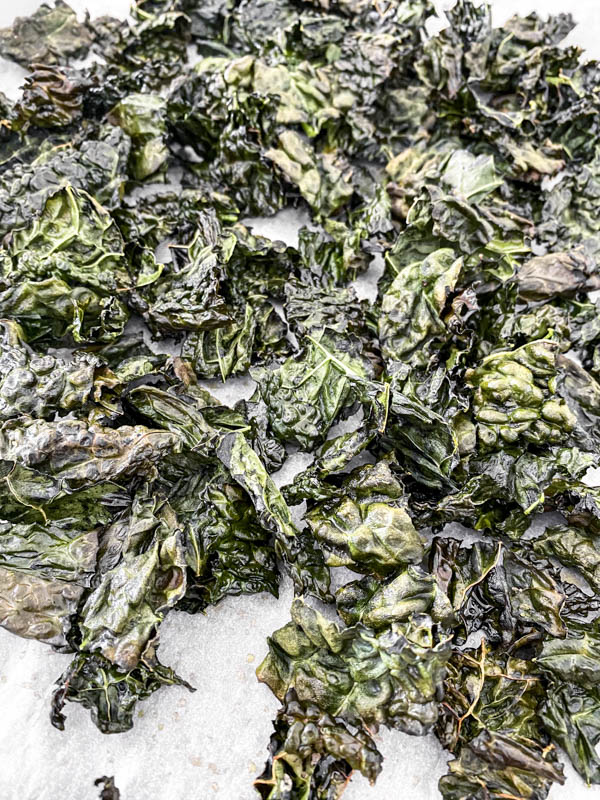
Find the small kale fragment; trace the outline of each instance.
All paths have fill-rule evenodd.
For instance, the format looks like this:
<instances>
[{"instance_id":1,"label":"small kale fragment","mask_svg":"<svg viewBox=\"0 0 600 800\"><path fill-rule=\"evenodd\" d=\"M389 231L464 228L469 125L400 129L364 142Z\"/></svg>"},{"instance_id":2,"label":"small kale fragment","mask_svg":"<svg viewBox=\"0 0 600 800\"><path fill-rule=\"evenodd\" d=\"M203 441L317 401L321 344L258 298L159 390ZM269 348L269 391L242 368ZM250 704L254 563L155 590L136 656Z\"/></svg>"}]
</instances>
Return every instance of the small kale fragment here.
<instances>
[{"instance_id":1,"label":"small kale fragment","mask_svg":"<svg viewBox=\"0 0 600 800\"><path fill-rule=\"evenodd\" d=\"M99 797L100 800L120 800L121 795L119 789L115 786L114 776L102 776L94 781L94 786L102 786Z\"/></svg>"}]
</instances>

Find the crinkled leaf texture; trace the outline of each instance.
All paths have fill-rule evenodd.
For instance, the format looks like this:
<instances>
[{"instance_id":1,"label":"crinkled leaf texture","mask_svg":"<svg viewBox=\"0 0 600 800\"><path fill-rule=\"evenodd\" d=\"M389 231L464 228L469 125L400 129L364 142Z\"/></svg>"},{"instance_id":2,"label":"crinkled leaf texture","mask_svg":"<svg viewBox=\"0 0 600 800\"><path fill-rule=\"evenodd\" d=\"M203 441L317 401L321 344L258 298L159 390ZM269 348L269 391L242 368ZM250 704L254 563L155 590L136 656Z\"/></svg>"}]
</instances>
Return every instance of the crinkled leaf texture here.
<instances>
[{"instance_id":1,"label":"crinkled leaf texture","mask_svg":"<svg viewBox=\"0 0 600 800\"><path fill-rule=\"evenodd\" d=\"M343 630L297 599L292 606L292 621L275 633L269 641L269 654L257 671L258 677L282 700L289 688L294 688L300 700L318 697L320 706L328 713L339 716L353 724L375 725L386 724L412 734L422 735L432 728L437 718L437 702L440 698L446 663L450 655L450 642L448 638L436 639L430 618L426 615L416 615L407 623L395 623L387 630L376 632L361 624Z\"/></svg>"}]
</instances>

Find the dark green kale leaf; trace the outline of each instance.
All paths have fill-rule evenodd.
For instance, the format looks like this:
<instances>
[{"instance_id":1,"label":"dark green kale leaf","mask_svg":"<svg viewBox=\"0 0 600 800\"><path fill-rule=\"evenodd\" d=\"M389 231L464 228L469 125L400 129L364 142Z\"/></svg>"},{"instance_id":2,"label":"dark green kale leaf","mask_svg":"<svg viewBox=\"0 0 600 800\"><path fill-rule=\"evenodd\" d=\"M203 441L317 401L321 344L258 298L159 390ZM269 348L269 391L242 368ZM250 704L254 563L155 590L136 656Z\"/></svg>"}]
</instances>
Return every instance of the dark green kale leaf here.
<instances>
[{"instance_id":1,"label":"dark green kale leaf","mask_svg":"<svg viewBox=\"0 0 600 800\"><path fill-rule=\"evenodd\" d=\"M206 419L201 404L190 402L186 402L185 398L155 387L143 386L134 387L127 395L127 402L146 419L159 427L179 435L187 447L208 457L214 454L224 435L213 427Z\"/></svg>"},{"instance_id":2,"label":"dark green kale leaf","mask_svg":"<svg viewBox=\"0 0 600 800\"><path fill-rule=\"evenodd\" d=\"M243 214L273 214L285 205L285 197L281 181L274 177L272 167L264 160L265 140L273 137L275 104L268 94L248 91L248 78L252 71L254 60L250 57L233 58L213 56L202 59L170 95L168 106L169 121L182 145L192 147L199 158L184 160L185 171L184 184L193 189L198 184L216 186L218 191L228 194Z\"/></svg>"},{"instance_id":3,"label":"dark green kale leaf","mask_svg":"<svg viewBox=\"0 0 600 800\"><path fill-rule=\"evenodd\" d=\"M72 287L60 278L53 277L41 280L19 280L12 286L0 292L0 312L6 317L14 318L23 329L27 341L36 344L45 344L53 341L60 344L107 343L113 342L121 336L129 317L129 313L125 305L115 296L102 296L84 286Z\"/></svg>"},{"instance_id":4,"label":"dark green kale leaf","mask_svg":"<svg viewBox=\"0 0 600 800\"><path fill-rule=\"evenodd\" d=\"M244 226L238 224L222 231L219 245L222 255L222 292L227 301L228 320L218 327L189 332L182 346L182 356L192 362L199 376L213 377L219 375L224 381L230 375L246 371L254 363L260 363L275 355L287 353L289 349L286 324L273 305L273 300L282 296L287 272L292 270L295 252L283 243L254 235Z\"/></svg>"},{"instance_id":5,"label":"dark green kale leaf","mask_svg":"<svg viewBox=\"0 0 600 800\"><path fill-rule=\"evenodd\" d=\"M569 250L574 247L582 247L585 253L594 259L597 255L600 244L597 218L595 212L600 191L600 154L597 147L592 152L592 158L586 160L578 170L571 169L564 178L546 194L538 231L539 238L548 248ZM588 142L592 145L595 137L590 137L588 128Z\"/></svg>"},{"instance_id":6,"label":"dark green kale leaf","mask_svg":"<svg viewBox=\"0 0 600 800\"><path fill-rule=\"evenodd\" d=\"M89 586L96 567L96 555L98 547L98 529L74 517L69 517L47 523L14 523L6 521L0 521L0 564L6 571L11 570L17 573L30 573L40 577L74 583L81 586Z\"/></svg>"},{"instance_id":7,"label":"dark green kale leaf","mask_svg":"<svg viewBox=\"0 0 600 800\"><path fill-rule=\"evenodd\" d=\"M14 106L10 128L17 131L26 130L31 126L47 129L66 127L81 120L83 108L83 96L88 83L74 72L54 66L45 66L38 63L32 73L28 75L20 98Z\"/></svg>"},{"instance_id":8,"label":"dark green kale leaf","mask_svg":"<svg viewBox=\"0 0 600 800\"><path fill-rule=\"evenodd\" d=\"M76 611L84 591L83 586L66 581L40 577L35 569L29 574L1 566L0 571L0 624L9 631L25 638L34 638L56 646L65 646L72 623L72 618ZM23 543L27 541L26 530Z\"/></svg>"},{"instance_id":9,"label":"dark green kale leaf","mask_svg":"<svg viewBox=\"0 0 600 800\"><path fill-rule=\"evenodd\" d=\"M551 685L544 703L540 711L540 716L546 729L552 737L567 753L574 767L588 783L600 784L600 762L595 749L600 737L600 698L596 687L590 686L585 688L577 685L557 683Z\"/></svg>"},{"instance_id":10,"label":"dark green kale leaf","mask_svg":"<svg viewBox=\"0 0 600 800\"><path fill-rule=\"evenodd\" d=\"M435 341L443 341L447 334L442 316L449 297L457 285L463 264L451 249L441 249L428 255L423 261L406 266L397 274L382 299L379 323L379 338L384 358L389 362L400 361L418 367L426 367L431 357L430 348Z\"/></svg>"},{"instance_id":11,"label":"dark green kale leaf","mask_svg":"<svg viewBox=\"0 0 600 800\"><path fill-rule=\"evenodd\" d=\"M475 527L479 527L481 514L485 518L484 509L500 505L508 510L507 503L518 505L527 517L547 505L549 510L560 506L565 492L582 492L582 480L595 462L595 456L573 447L552 447L541 456L534 453L513 454L506 450L469 460L470 473L459 490L444 497L439 503L434 516L439 516L446 521L462 521L477 520Z\"/></svg>"},{"instance_id":12,"label":"dark green kale leaf","mask_svg":"<svg viewBox=\"0 0 600 800\"><path fill-rule=\"evenodd\" d=\"M317 701L323 711L341 717L352 724L375 725L383 724L414 735L425 735L436 722L438 713L437 705L451 648L449 639L436 637L430 616L417 614L405 623L394 623L387 629L377 632L361 624L343 630L297 599L291 609L292 621L274 633L269 640L269 654L257 670L259 680L266 683L281 701L290 687L295 690L301 702Z\"/></svg>"},{"instance_id":13,"label":"dark green kale leaf","mask_svg":"<svg viewBox=\"0 0 600 800\"><path fill-rule=\"evenodd\" d=\"M577 423L577 419L564 399L559 396L556 387L558 372L556 343L546 340L528 344L511 352L500 352L489 355L475 370L467 372L465 379L474 390L473 407L479 444L485 449L497 449L502 443L513 444L522 439L539 444L566 444Z\"/></svg>"},{"instance_id":14,"label":"dark green kale leaf","mask_svg":"<svg viewBox=\"0 0 600 800\"><path fill-rule=\"evenodd\" d=\"M600 288L600 278L595 274L593 262L583 252L576 250L569 252L558 252L532 258L519 268L516 278L520 297L532 301L546 300L575 294L584 291L592 291Z\"/></svg>"},{"instance_id":15,"label":"dark green kale leaf","mask_svg":"<svg viewBox=\"0 0 600 800\"><path fill-rule=\"evenodd\" d=\"M535 626L554 636L565 636L566 630L560 615L562 606L566 598L561 586L550 570L541 569L532 563L526 552L513 550L499 543L479 542L468 547L462 546L458 540L435 538L431 553L431 568L439 583L447 595L464 629L457 632L457 641L465 640L472 632L483 631L489 642L503 641L508 644L521 634Z\"/></svg>"},{"instance_id":16,"label":"dark green kale leaf","mask_svg":"<svg viewBox=\"0 0 600 800\"><path fill-rule=\"evenodd\" d=\"M287 131L279 136L279 148L266 150L265 156L273 161L288 181L296 186L299 192L318 216L326 217L340 210L353 196L353 187L351 181L351 170L343 158L332 153L316 154L300 135L292 131Z\"/></svg>"},{"instance_id":17,"label":"dark green kale leaf","mask_svg":"<svg viewBox=\"0 0 600 800\"><path fill-rule=\"evenodd\" d=\"M326 289L334 282L341 293L348 292L352 295L352 288L344 285L355 279L368 268L369 256L366 250L364 233L358 226L355 230L340 220L326 219L322 230L313 230L306 227L301 228L298 235L298 250L302 265L302 281L291 285L297 291L308 290L317 280L316 287L322 288L320 302L325 307L332 303L341 304L337 293L332 296L331 291ZM348 309L349 313L354 312L353 317L357 313L355 309Z\"/></svg>"},{"instance_id":18,"label":"dark green kale leaf","mask_svg":"<svg viewBox=\"0 0 600 800\"><path fill-rule=\"evenodd\" d=\"M328 431L342 413L363 397L374 377L373 367L361 351L360 342L351 338L341 337L322 329L307 335L306 347L300 358L292 356L276 369L272 369L268 366L253 370L252 374L257 382L260 395L267 408L267 415L271 430L283 442L294 442L308 450L324 439Z\"/></svg>"},{"instance_id":19,"label":"dark green kale leaf","mask_svg":"<svg viewBox=\"0 0 600 800\"><path fill-rule=\"evenodd\" d=\"M180 3L168 1L153 3L136 0L131 9L130 21L124 25L108 18L98 31L96 44L106 62L98 68L99 83L109 92L112 83L124 94L143 91L150 92L166 88L173 79L180 75L187 61L186 47L190 39L190 19L179 9Z\"/></svg>"},{"instance_id":20,"label":"dark green kale leaf","mask_svg":"<svg viewBox=\"0 0 600 800\"><path fill-rule=\"evenodd\" d=\"M108 428L95 423L89 424L83 420L68 419L57 421L47 421L23 417L5 422L0 431L0 459L8 465L4 480L16 501L27 506L37 507L66 494L106 482L137 476L154 477L155 463L167 455L181 449L181 437L164 431L149 429L143 426L122 426L116 429Z\"/></svg>"},{"instance_id":21,"label":"dark green kale leaf","mask_svg":"<svg viewBox=\"0 0 600 800\"><path fill-rule=\"evenodd\" d=\"M561 526L547 528L543 534L535 539L532 544L533 550L543 556L556 557L564 567L577 568L595 591L600 591L600 549L595 532L589 532L584 528L576 526Z\"/></svg>"},{"instance_id":22,"label":"dark green kale leaf","mask_svg":"<svg viewBox=\"0 0 600 800\"><path fill-rule=\"evenodd\" d=\"M152 329L163 334L183 330L198 331L222 327L230 323L230 316L223 297L220 292L220 282L223 276L223 266L229 242L220 240L220 230L215 215L204 212L198 218L198 226L191 242L175 251L180 256L154 281L138 281L137 296L134 300L136 311L142 315Z\"/></svg>"},{"instance_id":23,"label":"dark green kale leaf","mask_svg":"<svg viewBox=\"0 0 600 800\"><path fill-rule=\"evenodd\" d=\"M186 593L176 606L190 612L202 610L209 604L215 604L228 595L250 594L265 591L277 596L279 576L270 532L261 527L251 500L223 467L210 467L199 474L179 482L174 488L170 501L182 527L184 538L185 560L188 572Z\"/></svg>"},{"instance_id":24,"label":"dark green kale leaf","mask_svg":"<svg viewBox=\"0 0 600 800\"><path fill-rule=\"evenodd\" d=\"M243 487L250 497L263 528L273 532L275 539L275 552L283 561L294 582L297 591L314 595L322 599L330 599L329 590L330 576L323 555L311 536L298 530L295 525L289 508L281 493L269 475L259 457L250 445L242 433L232 434L225 437L218 451L218 457L229 470L233 478Z\"/></svg>"},{"instance_id":25,"label":"dark green kale leaf","mask_svg":"<svg viewBox=\"0 0 600 800\"><path fill-rule=\"evenodd\" d=\"M401 366L392 377L389 407L384 436L384 445L394 450L400 464L406 468L411 477L423 485L437 488L454 486L452 476L462 455L467 455L474 447L474 433L473 426L463 412L468 408L466 401L457 393L455 380L442 368L438 368L427 374Z\"/></svg>"},{"instance_id":26,"label":"dark green kale leaf","mask_svg":"<svg viewBox=\"0 0 600 800\"><path fill-rule=\"evenodd\" d=\"M335 799L341 797L353 770L358 770L373 783L380 771L382 758L369 734L360 728L353 731L341 718L333 718L311 703L301 704L293 688L286 693L283 704L274 723L275 732L272 736L269 747L269 757L263 773L254 784L261 797L267 800L283 797L295 798L308 797Z\"/></svg>"},{"instance_id":27,"label":"dark green kale leaf","mask_svg":"<svg viewBox=\"0 0 600 800\"><path fill-rule=\"evenodd\" d=\"M545 800L553 783L564 784L564 775L539 746L527 746L500 733L490 733L485 730L463 747L458 758L450 762L450 773L439 780L440 791L445 800L461 800L466 797L482 800L502 800L506 797L522 797L533 800Z\"/></svg>"},{"instance_id":28,"label":"dark green kale leaf","mask_svg":"<svg viewBox=\"0 0 600 800\"><path fill-rule=\"evenodd\" d=\"M2 338L0 345L0 371L2 375L0 386L0 419L3 421L24 415L40 418L52 418L57 411L69 411L84 406L93 393L95 375L100 363L94 356L81 355L70 363L51 355L39 355L25 343L22 330L17 323L7 320L0 323Z\"/></svg>"},{"instance_id":29,"label":"dark green kale leaf","mask_svg":"<svg viewBox=\"0 0 600 800\"><path fill-rule=\"evenodd\" d=\"M186 588L186 576L183 534L173 511L166 500L158 496L150 497L147 487L134 498L131 510L131 516L125 531L119 524L117 530L108 530L101 545L100 574L96 576L93 590L87 597L79 615L79 626L82 636L81 649L90 652L99 652L118 668L128 672L137 666L165 613L184 596Z\"/></svg>"},{"instance_id":30,"label":"dark green kale leaf","mask_svg":"<svg viewBox=\"0 0 600 800\"><path fill-rule=\"evenodd\" d=\"M190 332L182 344L181 355L192 363L198 376L208 378L220 377L224 381L230 376L246 372L255 361L264 359L267 354L280 352L285 353L288 349L285 323L278 315L272 304L262 295L254 295L237 311L231 313L232 320L226 325L215 329Z\"/></svg>"},{"instance_id":31,"label":"dark green kale leaf","mask_svg":"<svg viewBox=\"0 0 600 800\"><path fill-rule=\"evenodd\" d=\"M131 176L137 180L143 180L157 171L168 159L168 149L166 143L166 103L158 94L131 94L121 100L110 113L110 118L132 139L132 149L130 155Z\"/></svg>"},{"instance_id":32,"label":"dark green kale leaf","mask_svg":"<svg viewBox=\"0 0 600 800\"><path fill-rule=\"evenodd\" d=\"M578 623L570 623L567 638L560 638L547 639L544 643L541 651L536 660L540 667L550 673L555 679L570 682L583 686L596 684L599 671L597 656L600 651L600 636L597 623L584 624Z\"/></svg>"},{"instance_id":33,"label":"dark green kale leaf","mask_svg":"<svg viewBox=\"0 0 600 800\"><path fill-rule=\"evenodd\" d=\"M40 62L48 64L63 63L70 58L85 56L93 41L92 33L88 25L79 22L75 13L64 0L54 0L53 5L44 2L30 17L16 17L12 27L0 30L0 55L17 62L27 69L31 63Z\"/></svg>"},{"instance_id":34,"label":"dark green kale leaf","mask_svg":"<svg viewBox=\"0 0 600 800\"><path fill-rule=\"evenodd\" d=\"M336 593L336 609L347 625L353 625L360 621L369 627L376 629L384 628L395 622L405 622L414 614L428 613L434 621L446 626L455 625L454 613L447 596L435 576L416 566L411 565L384 582L371 576L367 576L358 581L353 581L340 588Z\"/></svg>"},{"instance_id":35,"label":"dark green kale leaf","mask_svg":"<svg viewBox=\"0 0 600 800\"><path fill-rule=\"evenodd\" d=\"M356 571L385 575L404 565L421 562L424 554L423 544L403 503L403 490L384 461L376 465L369 465L355 469L340 488L335 498L320 504L311 509L306 518L313 533L322 548L329 566L346 566Z\"/></svg>"},{"instance_id":36,"label":"dark green kale leaf","mask_svg":"<svg viewBox=\"0 0 600 800\"><path fill-rule=\"evenodd\" d=\"M541 717L552 738L566 750L576 770L589 782L600 782L599 763L595 748L599 735L597 715L598 699L596 691L599 641L598 624L594 622L569 622L569 634L563 639L549 639L545 641L536 662L548 677L550 682L548 693L541 711Z\"/></svg>"},{"instance_id":37,"label":"dark green kale leaf","mask_svg":"<svg viewBox=\"0 0 600 800\"><path fill-rule=\"evenodd\" d=\"M441 778L439 785L444 798L500 798L513 795L534 800L544 800L553 782L564 783L561 766L552 747L548 745L548 738L540 723L536 710L545 693L540 674L526 661L489 650L484 638L478 652L472 650L456 651L449 663L445 696L437 731L442 742L457 756L449 765L449 774Z\"/></svg>"},{"instance_id":38,"label":"dark green kale leaf","mask_svg":"<svg viewBox=\"0 0 600 800\"><path fill-rule=\"evenodd\" d=\"M130 192L126 193L119 208L115 209L113 215L125 239L130 246L134 244L141 249L154 251L161 243L172 238L178 241L188 241L192 239L200 211L210 204L212 198L203 198L199 192L190 190L176 191L170 186L157 185L153 187L153 191L147 190L141 192L134 189Z\"/></svg>"},{"instance_id":39,"label":"dark green kale leaf","mask_svg":"<svg viewBox=\"0 0 600 800\"><path fill-rule=\"evenodd\" d=\"M132 729L136 703L147 698L162 686L181 685L193 692L195 690L171 669L160 664L155 656L128 672L119 671L110 661L97 654L79 653L57 682L58 687L53 695L50 720L56 728L63 731L66 717L62 710L67 701L80 703L91 711L92 720L102 733L120 733Z\"/></svg>"},{"instance_id":40,"label":"dark green kale leaf","mask_svg":"<svg viewBox=\"0 0 600 800\"><path fill-rule=\"evenodd\" d=\"M45 515L33 509L21 516L21 522L5 519L0 522L0 622L7 629L21 636L38 639L56 646L66 646L74 615L86 588L90 586L95 573L99 533L111 514L106 507L98 506L98 500L107 499L107 486L103 485L92 497L67 498L67 502L52 504ZM11 516L10 502L3 500L3 515ZM90 503L96 507L85 516L78 515L87 508ZM19 503L23 500L12 497Z\"/></svg>"},{"instance_id":41,"label":"dark green kale leaf","mask_svg":"<svg viewBox=\"0 0 600 800\"><path fill-rule=\"evenodd\" d=\"M48 198L40 215L30 227L14 230L7 241L2 272L3 283L8 284L27 279L54 277L60 278L70 283L87 286L103 295L122 291L131 285L123 250L123 241L119 230L108 212L84 191L67 186Z\"/></svg>"},{"instance_id":42,"label":"dark green kale leaf","mask_svg":"<svg viewBox=\"0 0 600 800\"><path fill-rule=\"evenodd\" d=\"M126 176L126 168L130 147L129 138L118 128L111 126L101 126L96 134L79 142L59 142L57 146L50 140L35 148L28 159L15 158L13 163L9 162L0 175L0 235L4 236L13 229L28 225L40 214L47 200L60 189L68 185L92 194L96 200L110 210L119 204L121 192Z\"/></svg>"}]
</instances>

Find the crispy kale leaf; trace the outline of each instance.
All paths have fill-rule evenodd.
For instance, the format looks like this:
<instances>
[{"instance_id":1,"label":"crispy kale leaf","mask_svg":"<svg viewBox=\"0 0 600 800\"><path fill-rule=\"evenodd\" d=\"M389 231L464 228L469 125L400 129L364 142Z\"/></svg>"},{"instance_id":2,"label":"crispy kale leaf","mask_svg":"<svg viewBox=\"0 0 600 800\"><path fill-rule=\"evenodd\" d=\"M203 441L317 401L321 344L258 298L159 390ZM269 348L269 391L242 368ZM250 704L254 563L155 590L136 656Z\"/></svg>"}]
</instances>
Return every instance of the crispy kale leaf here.
<instances>
[{"instance_id":1,"label":"crispy kale leaf","mask_svg":"<svg viewBox=\"0 0 600 800\"><path fill-rule=\"evenodd\" d=\"M275 732L272 736L269 748L270 756L264 772L254 783L259 793L265 799L282 797L299 798L305 796L337 798L341 796L353 770L360 770L373 784L380 770L382 758L370 736L360 729L354 731L340 719L333 718L311 703L304 705L299 701L294 689L289 689L274 724Z\"/></svg>"},{"instance_id":2,"label":"crispy kale leaf","mask_svg":"<svg viewBox=\"0 0 600 800\"><path fill-rule=\"evenodd\" d=\"M134 669L128 672L119 671L110 661L98 655L79 653L57 682L58 687L54 692L52 701L51 722L58 729L63 730L66 717L62 712L66 701L78 702L91 711L93 721L102 733L119 733L131 729L136 703L149 697L153 692L166 685L182 685L192 691L191 687L170 669L163 666L154 659L148 663L142 663Z\"/></svg>"},{"instance_id":3,"label":"crispy kale leaf","mask_svg":"<svg viewBox=\"0 0 600 800\"><path fill-rule=\"evenodd\" d=\"M256 673L282 701L288 689L293 688L302 702L314 697L324 711L341 717L352 724L375 725L383 724L417 735L424 735L435 723L438 715L437 702L440 697L446 663L450 655L450 641L446 638L437 639L428 615L415 615L407 623L393 623L389 628L377 632L361 624L342 630L299 600L295 600L291 611L292 621L274 633L269 642L269 654Z\"/></svg>"}]
</instances>

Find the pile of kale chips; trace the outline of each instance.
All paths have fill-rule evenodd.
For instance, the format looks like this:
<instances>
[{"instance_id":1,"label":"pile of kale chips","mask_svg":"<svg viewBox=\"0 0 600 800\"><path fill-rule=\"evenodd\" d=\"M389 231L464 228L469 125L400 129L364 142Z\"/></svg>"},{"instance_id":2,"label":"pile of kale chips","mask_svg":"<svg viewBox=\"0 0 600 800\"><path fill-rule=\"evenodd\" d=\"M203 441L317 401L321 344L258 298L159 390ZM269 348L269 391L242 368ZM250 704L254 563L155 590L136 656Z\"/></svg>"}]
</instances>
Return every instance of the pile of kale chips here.
<instances>
[{"instance_id":1,"label":"pile of kale chips","mask_svg":"<svg viewBox=\"0 0 600 800\"><path fill-rule=\"evenodd\" d=\"M374 782L383 762L371 734L382 724L417 736L433 732L454 757L439 787L446 800L541 800L563 776L558 745L587 782L600 778L600 492L584 480L600 453L600 306L592 300L600 282L600 66L558 45L574 24L569 16L512 18L502 29L491 28L489 9L461 0L449 15L450 27L431 39L424 30L434 7L426 0L148 0L134 5L128 23L106 18L82 22L61 0L0 32L0 54L27 67L29 74L15 104L0 95L0 620L4 628L74 655L54 694L51 722L62 729L66 701L83 703L103 733L130 729L136 703L163 686L186 682L157 660L158 627L170 609L206 613L226 595L276 591L283 575L292 579L296 594L289 623L274 633L258 675L282 701L257 794L271 800L339 799L354 769ZM294 206L309 220L294 247L253 234L241 221ZM202 381L251 375L257 392L230 408L215 400ZM314 455L313 463L280 491L271 477L294 449ZM374 303L357 298L355 280L377 260L385 264Z\"/></svg>"}]
</instances>

